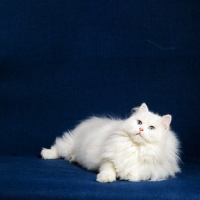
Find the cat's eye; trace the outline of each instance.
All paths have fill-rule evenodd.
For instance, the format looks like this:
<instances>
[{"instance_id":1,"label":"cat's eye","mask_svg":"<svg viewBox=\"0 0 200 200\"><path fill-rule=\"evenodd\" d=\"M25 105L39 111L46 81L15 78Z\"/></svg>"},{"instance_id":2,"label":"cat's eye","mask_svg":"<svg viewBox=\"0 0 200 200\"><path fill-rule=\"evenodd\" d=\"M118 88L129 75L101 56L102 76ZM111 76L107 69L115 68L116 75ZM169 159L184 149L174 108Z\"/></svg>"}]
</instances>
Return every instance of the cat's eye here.
<instances>
[{"instance_id":1,"label":"cat's eye","mask_svg":"<svg viewBox=\"0 0 200 200\"><path fill-rule=\"evenodd\" d=\"M153 126L149 126L149 130L154 130L156 128Z\"/></svg>"},{"instance_id":2,"label":"cat's eye","mask_svg":"<svg viewBox=\"0 0 200 200\"><path fill-rule=\"evenodd\" d=\"M137 123L139 125L143 124L142 123L142 121L138 120Z\"/></svg>"}]
</instances>

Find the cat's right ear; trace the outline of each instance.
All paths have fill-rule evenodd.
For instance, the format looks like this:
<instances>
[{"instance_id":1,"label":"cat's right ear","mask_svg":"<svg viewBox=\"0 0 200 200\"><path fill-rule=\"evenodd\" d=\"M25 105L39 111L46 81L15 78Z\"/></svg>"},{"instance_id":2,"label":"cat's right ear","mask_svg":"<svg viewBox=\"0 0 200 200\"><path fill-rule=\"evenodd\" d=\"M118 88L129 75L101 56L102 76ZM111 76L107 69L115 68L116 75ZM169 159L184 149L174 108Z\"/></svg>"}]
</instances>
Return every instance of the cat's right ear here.
<instances>
[{"instance_id":1,"label":"cat's right ear","mask_svg":"<svg viewBox=\"0 0 200 200\"><path fill-rule=\"evenodd\" d=\"M139 111L140 112L148 112L148 108L146 104L144 103L140 106Z\"/></svg>"},{"instance_id":2,"label":"cat's right ear","mask_svg":"<svg viewBox=\"0 0 200 200\"><path fill-rule=\"evenodd\" d=\"M171 122L172 118L172 116L170 115L166 115L162 116L162 122L165 128L168 129L169 126Z\"/></svg>"}]
</instances>

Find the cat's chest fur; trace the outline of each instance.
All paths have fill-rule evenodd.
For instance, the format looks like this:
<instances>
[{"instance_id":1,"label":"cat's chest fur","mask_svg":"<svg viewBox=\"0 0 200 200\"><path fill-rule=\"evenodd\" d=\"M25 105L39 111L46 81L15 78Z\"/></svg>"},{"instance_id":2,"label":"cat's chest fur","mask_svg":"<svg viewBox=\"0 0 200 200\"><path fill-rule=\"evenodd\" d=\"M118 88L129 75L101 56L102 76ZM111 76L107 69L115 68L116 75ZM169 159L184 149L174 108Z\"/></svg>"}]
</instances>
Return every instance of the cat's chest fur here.
<instances>
[{"instance_id":1,"label":"cat's chest fur","mask_svg":"<svg viewBox=\"0 0 200 200\"><path fill-rule=\"evenodd\" d=\"M157 146L150 144L141 145L134 142L132 140L126 133L122 132L118 132L118 133L109 138L106 143L103 154L102 153L103 159L107 159L111 160L114 164L116 171L118 175L121 179L128 179L127 177L131 175L140 173L144 171L148 170L149 175L149 177L151 173L149 170L151 167L154 171L154 167L159 163L159 159L158 157L159 153L159 149Z\"/></svg>"}]
</instances>

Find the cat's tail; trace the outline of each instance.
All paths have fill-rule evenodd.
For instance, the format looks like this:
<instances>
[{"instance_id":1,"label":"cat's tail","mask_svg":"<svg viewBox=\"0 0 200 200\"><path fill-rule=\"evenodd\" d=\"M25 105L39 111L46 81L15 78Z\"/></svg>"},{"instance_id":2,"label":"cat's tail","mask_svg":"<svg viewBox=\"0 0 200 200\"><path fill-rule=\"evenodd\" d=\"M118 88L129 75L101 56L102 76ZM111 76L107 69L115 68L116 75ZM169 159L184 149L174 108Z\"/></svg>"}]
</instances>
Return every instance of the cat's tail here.
<instances>
[{"instance_id":1,"label":"cat's tail","mask_svg":"<svg viewBox=\"0 0 200 200\"><path fill-rule=\"evenodd\" d=\"M50 159L63 158L67 160L72 161L74 159L74 155L73 151L74 147L74 139L71 133L70 132L66 132L61 138L56 138L55 144L49 149L42 148L44 149L41 151L41 155L43 159Z\"/></svg>"}]
</instances>

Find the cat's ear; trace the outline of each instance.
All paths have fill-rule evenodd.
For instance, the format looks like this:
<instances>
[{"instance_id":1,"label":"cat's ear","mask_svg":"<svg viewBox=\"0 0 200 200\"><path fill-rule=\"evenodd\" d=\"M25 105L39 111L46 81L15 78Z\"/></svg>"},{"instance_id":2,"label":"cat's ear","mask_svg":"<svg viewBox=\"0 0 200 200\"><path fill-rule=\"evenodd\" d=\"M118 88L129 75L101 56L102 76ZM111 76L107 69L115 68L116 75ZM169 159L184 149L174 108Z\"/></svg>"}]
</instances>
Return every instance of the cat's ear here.
<instances>
[{"instance_id":1,"label":"cat's ear","mask_svg":"<svg viewBox=\"0 0 200 200\"><path fill-rule=\"evenodd\" d=\"M162 122L165 128L168 129L169 126L171 122L172 118L172 116L170 115L166 115L162 116Z\"/></svg>"},{"instance_id":2,"label":"cat's ear","mask_svg":"<svg viewBox=\"0 0 200 200\"><path fill-rule=\"evenodd\" d=\"M140 112L148 112L148 108L146 104L144 103L140 106L139 111Z\"/></svg>"}]
</instances>

